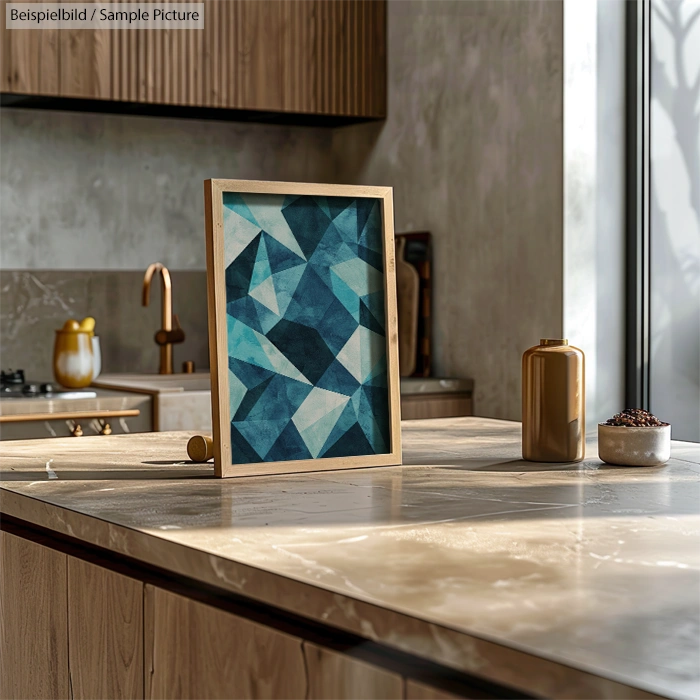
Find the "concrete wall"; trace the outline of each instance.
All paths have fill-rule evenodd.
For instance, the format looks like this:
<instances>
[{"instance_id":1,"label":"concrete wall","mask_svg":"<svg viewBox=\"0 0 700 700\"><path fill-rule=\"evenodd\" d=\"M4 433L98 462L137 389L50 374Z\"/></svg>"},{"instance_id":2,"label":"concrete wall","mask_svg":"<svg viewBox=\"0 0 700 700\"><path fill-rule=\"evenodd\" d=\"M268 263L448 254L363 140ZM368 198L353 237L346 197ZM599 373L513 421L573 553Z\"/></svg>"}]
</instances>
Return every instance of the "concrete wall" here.
<instances>
[{"instance_id":1,"label":"concrete wall","mask_svg":"<svg viewBox=\"0 0 700 700\"><path fill-rule=\"evenodd\" d=\"M155 331L161 327L160 304L160 280L156 281L149 308L141 307L141 290L143 271L113 270L3 270L0 276L0 365L4 369L25 369L31 379L38 381L51 379L53 373L52 366L54 333L68 318L81 319L89 315L97 320L96 331L100 337L103 372L157 372L159 368L159 348L154 341ZM174 310L178 315L186 337L184 343L174 345L174 371L179 372L183 361L192 359L199 370L209 367L207 319L206 272L198 270L172 272Z\"/></svg>"},{"instance_id":2,"label":"concrete wall","mask_svg":"<svg viewBox=\"0 0 700 700\"><path fill-rule=\"evenodd\" d=\"M421 0L390 0L388 14L389 42L389 117L384 125L360 125L336 131L334 141L338 175L347 181L394 186L397 231L428 230L434 234L435 261L434 294L436 370L439 374L474 377L476 410L480 415L516 419L520 416L520 359L523 351L544 336L559 337L562 330L562 272L563 158L562 88L563 37L562 3L558 0L445 1Z\"/></svg>"},{"instance_id":3,"label":"concrete wall","mask_svg":"<svg viewBox=\"0 0 700 700\"><path fill-rule=\"evenodd\" d=\"M141 279L148 263L159 260L175 271L173 275L174 312L178 314L188 339L174 350L176 372L182 360L194 360L199 368L208 367L203 197L203 179L217 177L333 181L332 134L326 129L61 112L6 109L0 110L0 366L25 369L33 379L50 378L54 332L66 319L94 315L101 338L104 372L157 371L158 349L152 338L159 326L160 290L154 290L150 309L141 308Z\"/></svg>"},{"instance_id":4,"label":"concrete wall","mask_svg":"<svg viewBox=\"0 0 700 700\"><path fill-rule=\"evenodd\" d=\"M386 122L328 130L261 126L129 117L2 111L0 180L2 245L0 263L2 269L141 270L154 259L181 270L203 270L201 181L209 176L331 181L394 185L397 231L431 230L435 237L435 372L475 378L476 411L482 415L516 419L520 417L520 356L542 336L557 336L562 332L563 178L563 25L561 0L389 0L389 115ZM8 315L17 312L12 303L0 321L4 365L17 364L21 349L38 337L36 329L46 327L46 338L68 310L57 302L53 318L24 325L33 332L7 344ZM120 319L110 332L117 340L125 333ZM150 355L146 352L137 370L151 370ZM183 290L175 287L175 308L183 304ZM36 284L24 275L24 285L37 296ZM181 318L186 330L197 325L194 318ZM33 275L43 284L56 278Z\"/></svg>"},{"instance_id":5,"label":"concrete wall","mask_svg":"<svg viewBox=\"0 0 700 700\"><path fill-rule=\"evenodd\" d=\"M333 134L327 129L128 116L5 109L0 110L0 199L2 206L0 213L0 269L142 269L155 259L177 270L205 269L203 238L203 180L213 177L333 181L332 161L328 156Z\"/></svg>"}]
</instances>

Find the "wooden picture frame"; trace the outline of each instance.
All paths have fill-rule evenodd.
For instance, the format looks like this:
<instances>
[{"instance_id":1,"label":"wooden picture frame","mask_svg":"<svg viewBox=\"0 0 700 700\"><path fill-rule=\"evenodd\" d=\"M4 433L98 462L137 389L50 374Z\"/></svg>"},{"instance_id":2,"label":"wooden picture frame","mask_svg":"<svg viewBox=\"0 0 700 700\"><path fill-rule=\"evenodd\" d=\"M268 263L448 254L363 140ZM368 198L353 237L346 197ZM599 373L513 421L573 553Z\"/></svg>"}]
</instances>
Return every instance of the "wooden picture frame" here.
<instances>
[{"instance_id":1,"label":"wooden picture frame","mask_svg":"<svg viewBox=\"0 0 700 700\"><path fill-rule=\"evenodd\" d=\"M204 182L213 444L216 477L230 477L398 465L401 461L399 364L392 188L382 187L213 179Z\"/></svg>"}]
</instances>

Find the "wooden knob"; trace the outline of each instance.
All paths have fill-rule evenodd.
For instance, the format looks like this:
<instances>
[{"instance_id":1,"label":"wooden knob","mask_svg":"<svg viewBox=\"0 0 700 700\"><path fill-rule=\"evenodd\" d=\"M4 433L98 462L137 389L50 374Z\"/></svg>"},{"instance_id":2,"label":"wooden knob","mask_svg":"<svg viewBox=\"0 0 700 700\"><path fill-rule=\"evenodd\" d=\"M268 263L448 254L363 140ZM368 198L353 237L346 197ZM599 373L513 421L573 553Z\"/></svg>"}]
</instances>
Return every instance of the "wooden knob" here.
<instances>
[{"instance_id":1,"label":"wooden knob","mask_svg":"<svg viewBox=\"0 0 700 700\"><path fill-rule=\"evenodd\" d=\"M188 455L192 461L202 463L207 461L213 458L213 440L209 437L196 435L189 439L187 446L187 451Z\"/></svg>"},{"instance_id":2,"label":"wooden knob","mask_svg":"<svg viewBox=\"0 0 700 700\"><path fill-rule=\"evenodd\" d=\"M83 435L83 431L81 426L77 423L71 432L72 436L77 437L79 437Z\"/></svg>"},{"instance_id":3,"label":"wooden knob","mask_svg":"<svg viewBox=\"0 0 700 700\"><path fill-rule=\"evenodd\" d=\"M101 436L102 435L108 435L112 434L112 430L110 424L105 422L100 431Z\"/></svg>"},{"instance_id":4,"label":"wooden knob","mask_svg":"<svg viewBox=\"0 0 700 700\"><path fill-rule=\"evenodd\" d=\"M195 364L192 360L183 362L182 367L182 372L187 374L194 373L195 371Z\"/></svg>"}]
</instances>

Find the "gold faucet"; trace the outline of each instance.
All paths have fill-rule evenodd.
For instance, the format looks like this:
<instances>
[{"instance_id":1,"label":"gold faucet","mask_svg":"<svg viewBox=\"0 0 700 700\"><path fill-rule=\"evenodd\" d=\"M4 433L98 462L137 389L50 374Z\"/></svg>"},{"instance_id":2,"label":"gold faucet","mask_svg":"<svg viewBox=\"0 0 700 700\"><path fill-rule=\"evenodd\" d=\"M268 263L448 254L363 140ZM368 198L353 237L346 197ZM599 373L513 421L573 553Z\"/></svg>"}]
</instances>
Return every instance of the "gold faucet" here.
<instances>
[{"instance_id":1,"label":"gold faucet","mask_svg":"<svg viewBox=\"0 0 700 700\"><path fill-rule=\"evenodd\" d=\"M162 328L155 333L155 341L160 347L160 374L173 374L173 363L172 344L184 342L185 336L176 314L173 318L172 309L172 284L169 271L162 263L156 262L148 266L143 279L142 302L144 307L149 305L150 288L153 276L156 272L160 272L162 279ZM173 330L173 319L176 327Z\"/></svg>"}]
</instances>

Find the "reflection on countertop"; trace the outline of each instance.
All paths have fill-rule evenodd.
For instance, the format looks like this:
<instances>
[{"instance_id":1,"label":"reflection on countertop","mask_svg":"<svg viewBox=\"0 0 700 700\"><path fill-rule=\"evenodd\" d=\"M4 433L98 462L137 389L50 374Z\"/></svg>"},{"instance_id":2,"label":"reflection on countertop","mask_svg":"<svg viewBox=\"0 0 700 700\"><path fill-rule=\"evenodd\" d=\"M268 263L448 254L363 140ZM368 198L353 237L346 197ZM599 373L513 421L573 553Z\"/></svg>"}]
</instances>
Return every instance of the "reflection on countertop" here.
<instances>
[{"instance_id":1,"label":"reflection on countertop","mask_svg":"<svg viewBox=\"0 0 700 700\"><path fill-rule=\"evenodd\" d=\"M4 513L190 577L295 612L536 695L555 697L645 697L696 698L700 693L700 445L675 442L669 465L656 468L613 468L598 461L594 438L588 441L588 458L578 465L530 463L520 460L520 424L479 418L408 422L403 426L404 466L217 481L210 466L187 463L185 446L191 432L5 444L0 457L0 502Z\"/></svg>"}]
</instances>

